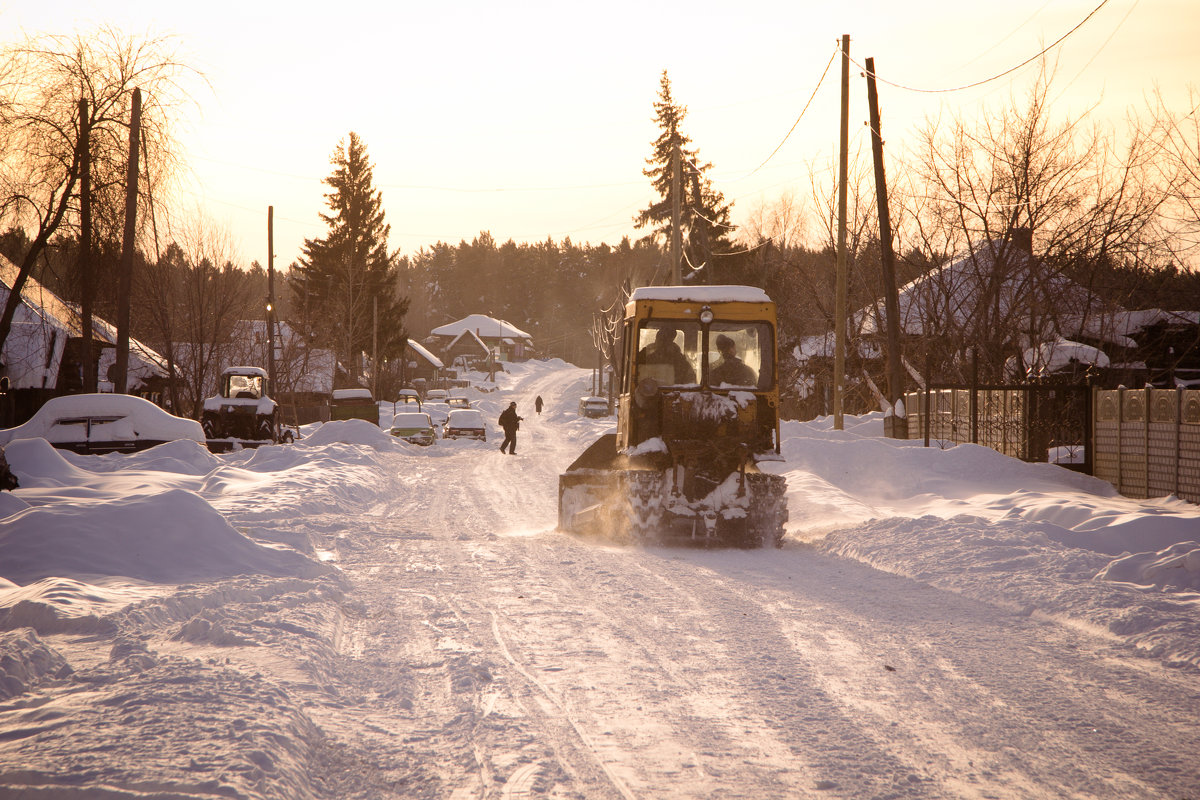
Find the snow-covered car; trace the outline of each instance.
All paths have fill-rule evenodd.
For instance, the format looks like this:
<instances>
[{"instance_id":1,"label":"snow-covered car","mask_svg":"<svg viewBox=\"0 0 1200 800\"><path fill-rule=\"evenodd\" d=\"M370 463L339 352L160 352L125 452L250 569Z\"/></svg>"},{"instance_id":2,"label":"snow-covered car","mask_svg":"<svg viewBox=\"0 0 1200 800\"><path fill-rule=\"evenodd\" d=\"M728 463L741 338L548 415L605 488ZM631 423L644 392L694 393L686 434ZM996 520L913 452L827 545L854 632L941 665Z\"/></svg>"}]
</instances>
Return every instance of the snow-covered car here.
<instances>
[{"instance_id":1,"label":"snow-covered car","mask_svg":"<svg viewBox=\"0 0 1200 800\"><path fill-rule=\"evenodd\" d=\"M453 439L465 438L486 441L486 430L483 417L480 411L473 409L452 409L444 428L444 438Z\"/></svg>"},{"instance_id":2,"label":"snow-covered car","mask_svg":"<svg viewBox=\"0 0 1200 800\"><path fill-rule=\"evenodd\" d=\"M426 446L434 444L436 437L435 429L429 414L424 412L406 411L397 413L393 418L389 432L393 435L415 444Z\"/></svg>"},{"instance_id":3,"label":"snow-covered car","mask_svg":"<svg viewBox=\"0 0 1200 800\"><path fill-rule=\"evenodd\" d=\"M330 399L330 420L364 419L379 425L379 409L369 389L362 388L333 389Z\"/></svg>"},{"instance_id":4,"label":"snow-covered car","mask_svg":"<svg viewBox=\"0 0 1200 800\"><path fill-rule=\"evenodd\" d=\"M450 396L446 401L448 406L452 409L460 408L467 409L471 408L471 404L469 398L462 396Z\"/></svg>"},{"instance_id":5,"label":"snow-covered car","mask_svg":"<svg viewBox=\"0 0 1200 800\"><path fill-rule=\"evenodd\" d=\"M434 402L426 402L422 404L421 410L429 414L435 426L440 427L444 426L447 421L451 409L446 403Z\"/></svg>"},{"instance_id":6,"label":"snow-covered car","mask_svg":"<svg viewBox=\"0 0 1200 800\"><path fill-rule=\"evenodd\" d=\"M606 398L597 396L589 396L580 398L579 405L579 415L589 418L598 418L608 416L609 412L608 402Z\"/></svg>"},{"instance_id":7,"label":"snow-covered car","mask_svg":"<svg viewBox=\"0 0 1200 800\"><path fill-rule=\"evenodd\" d=\"M425 395L425 400L428 402L446 402L448 395L447 389L429 389Z\"/></svg>"},{"instance_id":8,"label":"snow-covered car","mask_svg":"<svg viewBox=\"0 0 1200 800\"><path fill-rule=\"evenodd\" d=\"M420 409L422 401L418 392L414 389L402 389L398 392L394 407L413 405Z\"/></svg>"},{"instance_id":9,"label":"snow-covered car","mask_svg":"<svg viewBox=\"0 0 1200 800\"><path fill-rule=\"evenodd\" d=\"M0 431L0 447L18 439L43 438L57 448L84 454L139 451L170 441L189 439L205 444L205 434L199 422L175 416L141 397L123 394L97 393L60 396L50 399L27 421L21 425Z\"/></svg>"}]
</instances>

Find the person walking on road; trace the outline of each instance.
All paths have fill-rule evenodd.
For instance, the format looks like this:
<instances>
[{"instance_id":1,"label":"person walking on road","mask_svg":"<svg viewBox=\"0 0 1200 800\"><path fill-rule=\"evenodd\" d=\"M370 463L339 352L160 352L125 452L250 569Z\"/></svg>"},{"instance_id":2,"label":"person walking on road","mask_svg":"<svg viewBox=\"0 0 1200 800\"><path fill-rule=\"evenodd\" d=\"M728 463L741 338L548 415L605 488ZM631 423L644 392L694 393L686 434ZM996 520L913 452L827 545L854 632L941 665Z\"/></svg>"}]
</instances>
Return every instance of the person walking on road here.
<instances>
[{"instance_id":1,"label":"person walking on road","mask_svg":"<svg viewBox=\"0 0 1200 800\"><path fill-rule=\"evenodd\" d=\"M500 447L502 453L507 450L508 454L515 454L517 429L519 429L519 422L524 418L517 416L517 403L513 401L506 410L499 415L499 424L504 431L505 437Z\"/></svg>"},{"instance_id":2,"label":"person walking on road","mask_svg":"<svg viewBox=\"0 0 1200 800\"><path fill-rule=\"evenodd\" d=\"M535 398L535 410L538 415L540 415L542 411L544 405L543 400L540 395Z\"/></svg>"}]
</instances>

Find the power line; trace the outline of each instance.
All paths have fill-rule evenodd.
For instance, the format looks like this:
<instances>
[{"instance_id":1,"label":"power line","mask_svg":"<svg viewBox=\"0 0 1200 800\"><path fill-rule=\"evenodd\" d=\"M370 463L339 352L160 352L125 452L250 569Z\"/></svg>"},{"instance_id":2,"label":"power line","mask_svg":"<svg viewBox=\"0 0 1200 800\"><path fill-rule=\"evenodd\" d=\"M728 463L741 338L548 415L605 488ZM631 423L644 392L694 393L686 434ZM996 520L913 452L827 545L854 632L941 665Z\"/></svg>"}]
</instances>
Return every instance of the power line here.
<instances>
[{"instance_id":1,"label":"power line","mask_svg":"<svg viewBox=\"0 0 1200 800\"><path fill-rule=\"evenodd\" d=\"M1026 66L1055 48L1077 31L1107 4L1110 0L1103 0L1078 23L1052 43L1039 52L1010 68L983 80L955 87L934 89L927 89L905 85L875 75L877 80L898 89L920 93L950 93L978 87L1002 78ZM850 58L851 62L866 72L870 72L857 60Z\"/></svg>"},{"instance_id":2,"label":"power line","mask_svg":"<svg viewBox=\"0 0 1200 800\"><path fill-rule=\"evenodd\" d=\"M811 104L821 87L826 76L840 49L835 48L817 84L805 105L786 135L766 159L743 177L736 180L742 180L755 174L775 156L791 136Z\"/></svg>"}]
</instances>

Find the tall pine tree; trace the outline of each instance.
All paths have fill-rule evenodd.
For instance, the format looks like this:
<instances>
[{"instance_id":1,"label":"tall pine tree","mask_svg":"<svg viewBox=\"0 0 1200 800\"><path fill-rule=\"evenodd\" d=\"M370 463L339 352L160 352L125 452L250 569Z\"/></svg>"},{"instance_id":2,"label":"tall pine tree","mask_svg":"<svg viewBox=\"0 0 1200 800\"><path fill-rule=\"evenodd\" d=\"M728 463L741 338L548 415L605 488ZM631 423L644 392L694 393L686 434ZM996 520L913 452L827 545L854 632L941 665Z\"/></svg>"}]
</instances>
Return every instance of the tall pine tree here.
<instances>
[{"instance_id":1,"label":"tall pine tree","mask_svg":"<svg viewBox=\"0 0 1200 800\"><path fill-rule=\"evenodd\" d=\"M688 108L676 103L672 95L668 73L664 70L661 76L658 100L654 104L656 122L661 132L653 144L653 153L646 161L648 167L642 171L651 181L660 198L633 218L638 229L653 225L649 238L658 239L669 246L673 211L673 154L678 147L680 155L680 223L685 262L682 271L687 282L712 283L714 258L731 250L728 235L732 228L730 221L731 204L727 203L722 194L714 189L706 174L713 165L700 160L697 149L681 129Z\"/></svg>"},{"instance_id":2,"label":"tall pine tree","mask_svg":"<svg viewBox=\"0 0 1200 800\"><path fill-rule=\"evenodd\" d=\"M381 193L373 187L373 168L367 157L366 146L354 131L349 133L349 143L340 140L331 160L335 170L323 182L332 189L325 196L330 213L319 214L329 230L325 237L305 240L302 254L291 274L291 287L296 319L317 343L332 348L351 379L359 378L364 355L370 357L376 344L380 361L401 357L407 337L403 322L410 300L398 296L397 257L386 250L390 226L385 224Z\"/></svg>"}]
</instances>

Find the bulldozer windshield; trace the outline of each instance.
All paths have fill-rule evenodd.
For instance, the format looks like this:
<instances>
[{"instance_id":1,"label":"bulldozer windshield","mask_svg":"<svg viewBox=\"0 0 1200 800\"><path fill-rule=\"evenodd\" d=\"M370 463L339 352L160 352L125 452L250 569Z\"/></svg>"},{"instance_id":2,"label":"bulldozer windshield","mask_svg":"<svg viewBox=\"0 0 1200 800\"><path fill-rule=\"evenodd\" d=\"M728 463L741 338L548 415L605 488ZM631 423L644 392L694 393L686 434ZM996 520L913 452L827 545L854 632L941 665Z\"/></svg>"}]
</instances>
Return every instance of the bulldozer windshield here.
<instances>
[{"instance_id":1,"label":"bulldozer windshield","mask_svg":"<svg viewBox=\"0 0 1200 800\"><path fill-rule=\"evenodd\" d=\"M708 348L705 354L706 369L704 383L715 388L723 387L769 389L773 383L773 355L774 351L771 326L762 322L742 323L731 323L714 321L708 330Z\"/></svg>"},{"instance_id":2,"label":"bulldozer windshield","mask_svg":"<svg viewBox=\"0 0 1200 800\"><path fill-rule=\"evenodd\" d=\"M651 377L660 385L690 385L699 383L700 345L700 324L688 321L648 321L638 332L637 369L638 380Z\"/></svg>"},{"instance_id":3,"label":"bulldozer windshield","mask_svg":"<svg viewBox=\"0 0 1200 800\"><path fill-rule=\"evenodd\" d=\"M772 325L764 322L732 322L714 321L708 328L706 338L703 326L699 322L678 320L649 320L639 328L637 343L637 381L650 377L662 386L697 386L701 384L715 388L737 388L766 389L773 385L774 377Z\"/></svg>"}]
</instances>

